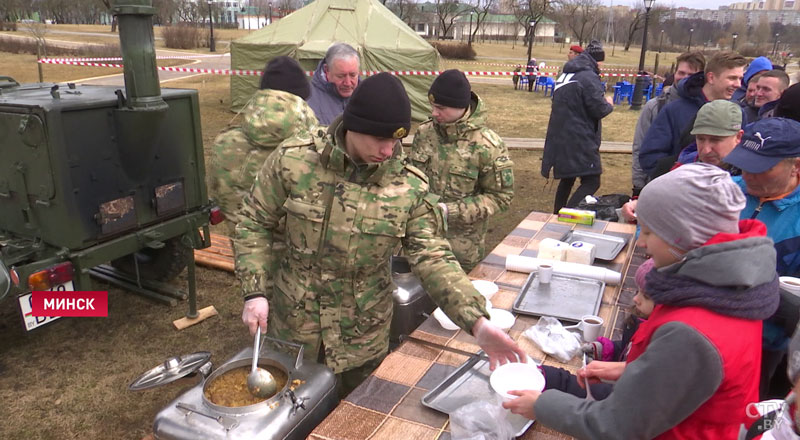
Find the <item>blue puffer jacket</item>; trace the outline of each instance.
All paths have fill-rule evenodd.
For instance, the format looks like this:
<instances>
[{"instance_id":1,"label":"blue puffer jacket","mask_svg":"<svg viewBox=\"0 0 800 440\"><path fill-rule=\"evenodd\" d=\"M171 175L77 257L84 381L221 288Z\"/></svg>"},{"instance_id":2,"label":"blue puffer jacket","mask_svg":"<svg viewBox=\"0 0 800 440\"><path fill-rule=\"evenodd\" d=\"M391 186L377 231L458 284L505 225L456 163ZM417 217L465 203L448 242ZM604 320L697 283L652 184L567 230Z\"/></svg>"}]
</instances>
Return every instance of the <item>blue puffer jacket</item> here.
<instances>
[{"instance_id":1,"label":"blue puffer jacket","mask_svg":"<svg viewBox=\"0 0 800 440\"><path fill-rule=\"evenodd\" d=\"M760 203L758 198L747 194L745 182L742 177L734 177L734 181L738 184L747 197L746 205L740 215L740 219L756 218L767 225L767 236L773 240L777 255L777 272L782 276L800 276L800 186L791 193L782 199ZM760 210L756 211L760 205Z\"/></svg>"},{"instance_id":2,"label":"blue puffer jacket","mask_svg":"<svg viewBox=\"0 0 800 440\"><path fill-rule=\"evenodd\" d=\"M691 124L697 112L707 101L702 92L702 88L705 83L704 72L700 71L683 80L676 86L680 98L666 105L658 115L646 134L639 153L639 160L642 168L649 176L654 170L659 160L668 156L676 156L685 145L680 145L680 138L685 128Z\"/></svg>"},{"instance_id":3,"label":"blue puffer jacket","mask_svg":"<svg viewBox=\"0 0 800 440\"><path fill-rule=\"evenodd\" d=\"M767 70L772 70L773 66L771 62L768 58L762 56L754 59L750 64L744 73L742 83L739 89L736 90L732 96L731 100L734 102L741 102L743 97L745 96L749 81L756 73Z\"/></svg>"}]
</instances>

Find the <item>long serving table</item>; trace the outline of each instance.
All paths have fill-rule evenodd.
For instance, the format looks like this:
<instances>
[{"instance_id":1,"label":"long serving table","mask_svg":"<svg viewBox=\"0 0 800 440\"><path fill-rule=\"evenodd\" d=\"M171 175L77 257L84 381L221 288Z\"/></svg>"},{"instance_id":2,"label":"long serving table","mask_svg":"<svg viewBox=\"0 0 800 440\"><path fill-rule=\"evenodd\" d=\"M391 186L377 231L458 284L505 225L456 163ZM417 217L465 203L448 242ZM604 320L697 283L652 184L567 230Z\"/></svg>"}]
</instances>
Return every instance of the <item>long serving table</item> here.
<instances>
[{"instance_id":1,"label":"long serving table","mask_svg":"<svg viewBox=\"0 0 800 440\"><path fill-rule=\"evenodd\" d=\"M421 404L421 398L467 360L465 356L407 341L388 355L372 375L339 404L337 408L313 431L309 438L317 440L406 439L450 439L448 416ZM636 290L633 277L638 266L644 259L643 251L634 249L635 226L601 221L589 226L558 222L555 215L536 212L532 212L469 274L470 278L494 281L501 289L492 299L493 307L511 310L512 304L529 275L505 270L505 256L510 255L536 256L539 242L545 238L559 239L571 228L618 236L626 239L627 245L613 262L596 261L595 265L623 273L623 282L618 286L606 285L599 314L605 321L603 332L606 337L620 338L624 319ZM475 353L480 349L473 337L462 330L452 331L444 330L431 316L411 335L422 339ZM521 333L538 321L536 317L519 315L509 334L534 360L575 372L580 366L579 356L566 365L542 352ZM535 423L520 439L565 439L569 437Z\"/></svg>"}]
</instances>

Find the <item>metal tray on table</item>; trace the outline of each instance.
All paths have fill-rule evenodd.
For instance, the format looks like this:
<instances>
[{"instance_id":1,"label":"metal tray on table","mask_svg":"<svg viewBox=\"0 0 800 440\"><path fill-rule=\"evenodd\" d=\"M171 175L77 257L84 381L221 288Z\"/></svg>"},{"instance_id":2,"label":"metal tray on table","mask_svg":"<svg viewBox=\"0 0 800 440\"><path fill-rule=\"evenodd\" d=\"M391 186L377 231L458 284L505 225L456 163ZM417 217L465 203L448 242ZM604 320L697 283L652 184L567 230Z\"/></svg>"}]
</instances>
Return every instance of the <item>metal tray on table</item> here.
<instances>
[{"instance_id":1,"label":"metal tray on table","mask_svg":"<svg viewBox=\"0 0 800 440\"><path fill-rule=\"evenodd\" d=\"M471 357L439 384L422 397L422 404L428 407L444 413L449 414L463 406L478 401L496 402L500 398L491 387L489 382L490 370L489 359L479 354ZM533 424L533 420L508 412L507 419L516 433L515 436L520 436Z\"/></svg>"},{"instance_id":2,"label":"metal tray on table","mask_svg":"<svg viewBox=\"0 0 800 440\"><path fill-rule=\"evenodd\" d=\"M604 282L596 280L558 274L553 274L549 284L540 284L537 273L532 272L512 305L512 311L521 314L537 316L552 316L558 319L577 322L585 315L597 315L600 307L605 286Z\"/></svg>"},{"instance_id":3,"label":"metal tray on table","mask_svg":"<svg viewBox=\"0 0 800 440\"><path fill-rule=\"evenodd\" d=\"M595 258L609 261L614 260L627 243L625 239L616 236L596 233L578 230L572 230L567 232L561 241L569 243L580 241L595 245L596 254Z\"/></svg>"}]
</instances>

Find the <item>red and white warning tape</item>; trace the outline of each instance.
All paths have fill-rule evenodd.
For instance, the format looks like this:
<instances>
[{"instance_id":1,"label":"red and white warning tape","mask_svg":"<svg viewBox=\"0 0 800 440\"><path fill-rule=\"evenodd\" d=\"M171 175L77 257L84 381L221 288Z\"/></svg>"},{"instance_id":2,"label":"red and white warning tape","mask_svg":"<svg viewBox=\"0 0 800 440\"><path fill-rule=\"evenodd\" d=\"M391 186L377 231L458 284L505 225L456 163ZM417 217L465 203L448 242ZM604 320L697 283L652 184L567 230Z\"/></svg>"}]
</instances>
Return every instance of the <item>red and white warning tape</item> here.
<instances>
[{"instance_id":1,"label":"red and white warning tape","mask_svg":"<svg viewBox=\"0 0 800 440\"><path fill-rule=\"evenodd\" d=\"M208 69L181 67L157 66L158 70L173 72L220 75L243 76L261 76L262 72L258 70L220 69ZM494 71L464 71L463 73L468 76L557 76L558 72L530 72ZM48 59L40 59L38 62L43 64L74 65L90 67L122 68L123 64L114 64L93 62L71 59ZM406 70L404 71L388 71L390 74L398 76L438 76L442 71L428 71ZM643 76L638 74L607 73L600 76L621 77ZM361 76L370 76L383 72L381 71L361 71ZM310 76L314 74L311 70L305 73Z\"/></svg>"}]
</instances>

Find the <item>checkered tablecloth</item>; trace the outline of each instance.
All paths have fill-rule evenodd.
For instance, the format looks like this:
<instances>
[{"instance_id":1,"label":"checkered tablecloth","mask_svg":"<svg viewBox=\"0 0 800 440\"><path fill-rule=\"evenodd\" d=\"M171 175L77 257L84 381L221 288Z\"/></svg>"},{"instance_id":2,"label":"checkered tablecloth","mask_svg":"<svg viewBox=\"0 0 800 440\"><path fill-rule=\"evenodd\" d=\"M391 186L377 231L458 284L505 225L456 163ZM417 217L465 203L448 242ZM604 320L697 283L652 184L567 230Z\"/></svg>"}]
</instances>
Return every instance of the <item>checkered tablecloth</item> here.
<instances>
[{"instance_id":1,"label":"checkered tablecloth","mask_svg":"<svg viewBox=\"0 0 800 440\"><path fill-rule=\"evenodd\" d=\"M315 440L408 439L450 439L448 416L421 404L422 397L468 359L468 357L406 341L386 358L371 376L347 397L308 437ZM635 226L601 221L589 226L557 222L555 215L532 212L469 274L470 278L494 281L501 289L492 299L493 307L509 310L527 278L527 274L506 271L504 267L506 255L536 256L538 244L544 238L560 238L569 230L574 228L623 237L628 243L613 262L596 261L595 265L624 273L623 283L618 286L606 286L599 314L605 320L604 335L611 338L620 337L624 320L636 289L632 275L645 256L634 247ZM461 330L446 331L432 318L428 318L412 335L416 337L471 352L476 352L480 349L472 336ZM534 324L538 318L520 315L508 334L535 360L574 371L580 367L580 361L577 357L567 364L563 364L545 354L526 338L522 337L524 330ZM564 439L571 438L535 423L520 439Z\"/></svg>"}]
</instances>

